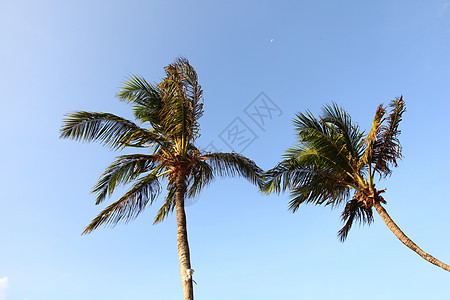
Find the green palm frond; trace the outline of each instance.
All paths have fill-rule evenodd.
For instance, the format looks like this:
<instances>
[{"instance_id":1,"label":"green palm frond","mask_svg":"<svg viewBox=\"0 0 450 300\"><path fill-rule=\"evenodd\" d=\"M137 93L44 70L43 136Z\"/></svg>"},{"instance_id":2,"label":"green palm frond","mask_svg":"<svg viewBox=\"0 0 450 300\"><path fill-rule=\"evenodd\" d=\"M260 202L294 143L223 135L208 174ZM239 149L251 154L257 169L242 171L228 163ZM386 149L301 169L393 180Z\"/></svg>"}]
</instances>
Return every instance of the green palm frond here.
<instances>
[{"instance_id":1,"label":"green palm frond","mask_svg":"<svg viewBox=\"0 0 450 300\"><path fill-rule=\"evenodd\" d=\"M322 158L322 163L325 163L336 172L343 173L351 173L355 171L355 167L349 155L349 147L346 143L343 135L332 123L326 122L323 118L317 119L309 112L305 114L298 114L294 120L294 125L301 145L308 148L313 149L317 152L317 156Z\"/></svg>"},{"instance_id":2,"label":"green palm frond","mask_svg":"<svg viewBox=\"0 0 450 300\"><path fill-rule=\"evenodd\" d=\"M324 203L326 199L321 197L331 195L330 201L336 198L340 203L344 198L337 198L332 193L326 193L322 194L320 191L320 186L317 186L317 193L309 189L314 189L315 182L321 178L328 183L327 186L338 186L345 189L356 185L354 178L346 173L342 173L338 168L337 172L334 167L334 162L328 158L323 156L315 149L307 145L298 145L298 146L288 149L286 155L284 155L285 159L274 168L266 172L263 177L262 190L267 193L275 192L279 193L288 189L297 189L295 194L296 200L291 203L291 209L296 210L300 204L304 202L308 195L317 195L312 202L319 203ZM304 186L303 190L300 186Z\"/></svg>"},{"instance_id":3,"label":"green palm frond","mask_svg":"<svg viewBox=\"0 0 450 300\"><path fill-rule=\"evenodd\" d=\"M124 146L131 147L139 147L137 148L146 147L154 147L156 150L160 148L167 150L171 148L171 143L165 137L155 130L150 130L144 129L137 131L132 131L124 134L122 139L124 142Z\"/></svg>"},{"instance_id":4,"label":"green palm frond","mask_svg":"<svg viewBox=\"0 0 450 300\"><path fill-rule=\"evenodd\" d=\"M128 80L124 82L122 87L117 96L122 101L126 101L133 104L133 111L136 118L142 122L149 122L154 129L160 130L162 101L162 92L158 86L148 83L144 78L136 76L131 76Z\"/></svg>"},{"instance_id":5,"label":"green palm frond","mask_svg":"<svg viewBox=\"0 0 450 300\"><path fill-rule=\"evenodd\" d=\"M194 68L190 65L189 61L185 58L179 58L173 65L180 70L183 76L183 80L184 94L189 101L190 106L189 113L191 114L190 119L194 120L198 120L203 114L203 102L202 104L203 91L200 84L198 82L198 76ZM197 126L193 131L198 131L198 124L194 124Z\"/></svg>"},{"instance_id":6,"label":"green palm frond","mask_svg":"<svg viewBox=\"0 0 450 300\"><path fill-rule=\"evenodd\" d=\"M372 209L367 207L361 202L356 199L352 199L347 203L341 216L342 221L346 224L340 229L338 233L338 237L340 238L341 242L345 241L352 226L354 221L358 221L360 225L362 224L366 224L370 225L373 221L373 216Z\"/></svg>"},{"instance_id":7,"label":"green palm frond","mask_svg":"<svg viewBox=\"0 0 450 300\"><path fill-rule=\"evenodd\" d=\"M161 163L161 157L157 155L151 155L136 154L132 155L124 155L117 157L115 161L105 170L91 192L97 194L96 200L95 204L99 204L113 193L116 186L128 183L140 176L143 173L150 171Z\"/></svg>"},{"instance_id":8,"label":"green palm frond","mask_svg":"<svg viewBox=\"0 0 450 300\"><path fill-rule=\"evenodd\" d=\"M69 114L65 118L60 137L83 141L98 141L115 149L122 148L128 145L137 144L134 146L138 146L144 143L144 139L147 142L156 136L152 135L146 130L138 126L134 123L130 121L109 113L99 113L81 111Z\"/></svg>"},{"instance_id":9,"label":"green palm frond","mask_svg":"<svg viewBox=\"0 0 450 300\"><path fill-rule=\"evenodd\" d=\"M336 105L325 107L323 115L320 119L316 119L311 113L298 114L294 122L299 139L299 144L287 150L284 160L274 168L266 172L262 184L262 190L268 193L273 192L278 193L290 188L292 198L289 204L289 209L295 212L302 203L309 203L336 206L348 199L351 188L357 188L356 164L363 151L363 145L362 134L357 126L352 124L349 115Z\"/></svg>"},{"instance_id":10,"label":"green palm frond","mask_svg":"<svg viewBox=\"0 0 450 300\"><path fill-rule=\"evenodd\" d=\"M235 153L211 153L204 156L214 172L214 175L222 177L226 176L230 177L241 176L249 181L254 184L260 184L261 182L262 170L251 160L239 154Z\"/></svg>"},{"instance_id":11,"label":"green palm frond","mask_svg":"<svg viewBox=\"0 0 450 300\"><path fill-rule=\"evenodd\" d=\"M294 212L298 210L299 206L303 203L309 203L317 205L325 204L326 205L336 206L340 204L348 198L350 193L350 187L347 183L337 178L325 169L320 169L313 167L302 169L302 172L297 171L291 180L297 184L291 186L291 194L292 198L289 203L289 209Z\"/></svg>"},{"instance_id":12,"label":"green palm frond","mask_svg":"<svg viewBox=\"0 0 450 300\"><path fill-rule=\"evenodd\" d=\"M188 139L193 136L189 126L190 120L187 119L187 104L182 97L176 95L174 88L164 97L164 103L162 111L162 124L164 127L164 131L166 135L170 137L174 141L181 141L180 147L185 148L185 144ZM166 87L166 91L170 88Z\"/></svg>"},{"instance_id":13,"label":"green palm frond","mask_svg":"<svg viewBox=\"0 0 450 300\"><path fill-rule=\"evenodd\" d=\"M196 72L186 59L180 58L173 63L169 65L165 68L166 76L162 83L159 86L163 92L163 104L161 112L162 116L161 121L164 127L165 133L175 141L183 151L182 155L185 155L189 143L195 140L198 136L199 125L198 120L203 115L202 92L201 86L198 84Z\"/></svg>"},{"instance_id":14,"label":"green palm frond","mask_svg":"<svg viewBox=\"0 0 450 300\"><path fill-rule=\"evenodd\" d=\"M151 205L160 191L159 181L164 179L168 182L166 199L153 222L158 223L165 219L175 208L176 183L184 179L186 187L184 198L198 196L202 189L212 182L216 176L243 176L253 183L259 183L262 171L253 161L235 153L218 153L203 155L193 144L199 136L199 119L203 113L203 91L196 72L187 59L179 58L165 68L165 76L159 84L152 84L138 76L131 76L125 80L117 96L119 100L129 103L132 107L136 123L109 113L77 112L67 115L61 130L61 138L69 138L81 141L98 141L114 149L129 147L147 148L152 155L138 154L119 156L102 174L92 191L96 196L96 205L109 198L118 186L134 183L128 192L101 212L85 229L84 234L88 233L102 225L114 225L123 220L127 222L139 215L146 205ZM148 128L139 127L140 122Z\"/></svg>"},{"instance_id":15,"label":"green palm frond","mask_svg":"<svg viewBox=\"0 0 450 300\"><path fill-rule=\"evenodd\" d=\"M345 209L341 216L345 224L338 234L341 241L345 240L352 225L355 220L363 224L369 224L373 221L372 208L375 204L386 203L380 195L384 190L376 190L373 181L374 173L378 172L382 177L390 174L390 165L397 166L397 159L401 158L401 147L398 138L400 131L398 127L405 109L402 97L392 101L390 114L386 117L386 108L381 104L377 110L373 121L371 130L365 138L358 125L354 124L346 111L335 104L325 106L321 116L315 118L310 111L298 114L294 120L294 124L298 139L298 144L287 150L281 162L272 169L264 173L261 182L261 190L267 193L289 190L291 195L289 209L295 212L303 203L336 206L345 202ZM354 197L350 199L350 193L354 189L356 193Z\"/></svg>"},{"instance_id":16,"label":"green palm frond","mask_svg":"<svg viewBox=\"0 0 450 300\"><path fill-rule=\"evenodd\" d=\"M380 133L381 127L383 123L386 110L383 105L379 105L375 114L374 121L373 119L371 130L367 136L366 139L366 144L373 144L377 141L379 133Z\"/></svg>"},{"instance_id":17,"label":"green palm frond","mask_svg":"<svg viewBox=\"0 0 450 300\"><path fill-rule=\"evenodd\" d=\"M126 193L117 201L111 204L98 215L86 228L83 232L83 234L89 233L102 225L107 225L114 226L119 222L123 220L127 222L136 218L145 208L150 201L150 205L158 195L160 191L160 185L155 174L152 173L142 178L137 180L130 190Z\"/></svg>"},{"instance_id":18,"label":"green palm frond","mask_svg":"<svg viewBox=\"0 0 450 300\"><path fill-rule=\"evenodd\" d=\"M120 100L143 106L147 106L151 107L160 105L161 99L158 87L154 85L149 83L143 78L139 76L132 76L124 82L117 95Z\"/></svg>"},{"instance_id":19,"label":"green palm frond","mask_svg":"<svg viewBox=\"0 0 450 300\"><path fill-rule=\"evenodd\" d=\"M175 200L176 186L174 185L169 185L168 188L168 192L165 198L165 202L164 203L159 210L156 216L153 224L156 224L161 222L170 214L168 213L172 213L175 207Z\"/></svg>"},{"instance_id":20,"label":"green palm frond","mask_svg":"<svg viewBox=\"0 0 450 300\"><path fill-rule=\"evenodd\" d=\"M393 100L390 104L391 112L386 119L387 124L382 126L380 131L379 138L376 144L374 152L374 156L375 170L385 177L391 174L390 164L397 168L397 159L402 158L401 152L402 148L398 136L400 135L399 124L401 122L403 113L406 111L405 104L402 97Z\"/></svg>"},{"instance_id":21,"label":"green palm frond","mask_svg":"<svg viewBox=\"0 0 450 300\"><path fill-rule=\"evenodd\" d=\"M348 153L350 159L358 161L362 155L364 148L363 134L360 130L359 125L353 124L349 114L335 103L331 105L325 106L322 117L323 122L327 123L332 124L343 138L343 142L346 146Z\"/></svg>"},{"instance_id":22,"label":"green palm frond","mask_svg":"<svg viewBox=\"0 0 450 300\"><path fill-rule=\"evenodd\" d=\"M293 177L297 177L300 175L295 173L300 173L304 172L299 166L294 157L291 159L286 159L281 162L275 167L265 172L261 180L260 186L262 191L268 194L273 192L278 194L290 188L295 184L292 180Z\"/></svg>"},{"instance_id":23,"label":"green palm frond","mask_svg":"<svg viewBox=\"0 0 450 300\"><path fill-rule=\"evenodd\" d=\"M201 190L208 185L214 180L214 173L212 168L207 162L203 161L199 161L193 167L188 177L188 185L187 196L191 198L198 196Z\"/></svg>"},{"instance_id":24,"label":"green palm frond","mask_svg":"<svg viewBox=\"0 0 450 300\"><path fill-rule=\"evenodd\" d=\"M279 193L298 185L302 182L304 177L308 176L311 171L311 169L307 167L314 165L317 159L319 159L317 152L312 149L307 150L301 146L288 149L286 155L284 155L284 159L275 167L265 172L262 178L261 189L264 192L268 194L272 192Z\"/></svg>"},{"instance_id":25,"label":"green palm frond","mask_svg":"<svg viewBox=\"0 0 450 300\"><path fill-rule=\"evenodd\" d=\"M382 104L377 109L372 125L371 129L365 140L366 148L364 154L359 163L359 168L372 164L374 152L374 148L379 137L380 132L383 125L384 120L384 116L386 112L386 110ZM368 175L371 176L371 174Z\"/></svg>"}]
</instances>

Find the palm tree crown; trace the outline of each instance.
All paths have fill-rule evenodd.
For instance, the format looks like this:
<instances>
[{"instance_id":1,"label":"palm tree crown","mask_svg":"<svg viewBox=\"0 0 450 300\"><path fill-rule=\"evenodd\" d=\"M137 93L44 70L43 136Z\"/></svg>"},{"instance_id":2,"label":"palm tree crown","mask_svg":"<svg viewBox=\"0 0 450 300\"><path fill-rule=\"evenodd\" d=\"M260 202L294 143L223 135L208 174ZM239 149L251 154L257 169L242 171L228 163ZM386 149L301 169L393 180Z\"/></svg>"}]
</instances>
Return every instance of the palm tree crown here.
<instances>
[{"instance_id":1,"label":"palm tree crown","mask_svg":"<svg viewBox=\"0 0 450 300\"><path fill-rule=\"evenodd\" d=\"M298 143L287 151L282 161L275 167L266 173L262 183L262 190L268 193L274 192L279 193L289 188L292 198L288 207L295 212L303 202L318 205L329 205L333 207L344 204L344 210L341 216L344 225L337 234L342 242L346 239L353 223L357 221L361 224L371 224L373 220L373 206L389 227L397 236L400 240L427 260L450 271L450 267L437 260L417 247L395 224L381 205L387 203L381 195L386 189L376 189L375 178L387 178L392 172L391 168L397 166L397 161L402 157L401 152L402 148L398 138L400 133L399 124L405 111L405 104L402 97L390 101L389 110L381 104L376 111L370 132L366 135L360 130L359 126L353 123L349 114L344 110L335 104L324 106L322 115L317 119L309 112L297 114L294 122ZM417 249L424 253L419 253Z\"/></svg>"},{"instance_id":2,"label":"palm tree crown","mask_svg":"<svg viewBox=\"0 0 450 300\"><path fill-rule=\"evenodd\" d=\"M127 222L138 216L146 206L151 205L160 193L163 179L168 184L164 203L159 210L155 219L155 223L162 221L176 207L178 227L183 229L178 232L180 263L185 264L185 257L189 262L189 255L184 210L184 197L194 197L217 176L241 176L256 184L261 171L253 161L237 153L206 153L195 146L195 142L199 135L199 119L203 113L203 91L198 82L197 73L185 58L180 58L165 68L165 76L159 84L150 84L144 78L135 76L126 81L118 94L119 100L129 102L132 106L134 116L138 122L147 127L142 127L133 122L109 113L99 113L80 111L68 115L61 130L61 137L84 141L98 141L114 149L121 149L125 147L147 148L150 153L144 154L120 155L104 172L92 190L96 195L96 204L100 204L112 194L117 186L132 183L132 187L121 197L101 212L86 228L83 233L88 233L102 225L114 225L121 221ZM190 270L190 261L182 271ZM185 299L193 299L192 295L185 295ZM192 287L188 293L192 294Z\"/></svg>"}]
</instances>

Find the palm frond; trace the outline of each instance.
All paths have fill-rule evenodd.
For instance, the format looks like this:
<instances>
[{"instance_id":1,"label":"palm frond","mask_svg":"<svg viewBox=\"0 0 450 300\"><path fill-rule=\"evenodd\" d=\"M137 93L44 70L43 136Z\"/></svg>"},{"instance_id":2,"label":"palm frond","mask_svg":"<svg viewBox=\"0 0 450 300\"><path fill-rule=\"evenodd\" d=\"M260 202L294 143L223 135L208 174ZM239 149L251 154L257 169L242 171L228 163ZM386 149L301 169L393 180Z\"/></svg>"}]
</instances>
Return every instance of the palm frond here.
<instances>
[{"instance_id":1,"label":"palm frond","mask_svg":"<svg viewBox=\"0 0 450 300\"><path fill-rule=\"evenodd\" d=\"M207 162L203 161L199 161L192 169L188 177L188 183L187 196L191 198L198 196L202 189L211 183L214 179L214 173L212 168Z\"/></svg>"},{"instance_id":2,"label":"palm frond","mask_svg":"<svg viewBox=\"0 0 450 300\"><path fill-rule=\"evenodd\" d=\"M382 126L380 130L380 136L375 146L374 153L375 170L381 175L385 177L391 174L390 165L397 166L397 159L401 159L402 155L401 152L402 148L398 136L400 135L399 124L401 122L403 113L406 111L405 104L402 97L392 100L390 105L391 111L389 115L386 119L387 124Z\"/></svg>"},{"instance_id":3,"label":"palm frond","mask_svg":"<svg viewBox=\"0 0 450 300\"><path fill-rule=\"evenodd\" d=\"M165 202L164 203L159 210L154 220L154 224L156 224L161 222L170 214L168 213L172 213L175 207L175 200L176 186L174 185L169 185L168 188L168 192L165 198Z\"/></svg>"},{"instance_id":4,"label":"palm frond","mask_svg":"<svg viewBox=\"0 0 450 300\"><path fill-rule=\"evenodd\" d=\"M68 138L86 142L95 141L99 141L106 145L107 145L114 149L118 149L130 145L136 146L137 147L142 145L146 142L152 141L156 136L151 134L145 129L141 128L132 122L110 113L100 113L80 111L67 115L67 116L61 129L61 138Z\"/></svg>"},{"instance_id":5,"label":"palm frond","mask_svg":"<svg viewBox=\"0 0 450 300\"><path fill-rule=\"evenodd\" d=\"M198 83L197 74L193 68L186 59L180 58L173 63L169 65L165 68L166 72L166 76L159 86L163 92L162 101L163 104L161 112L162 117L161 122L164 128L164 132L174 140L183 150L183 155L186 154L188 144L194 140L200 135L198 134L199 126L198 119L203 115L202 92L201 86Z\"/></svg>"},{"instance_id":6,"label":"palm frond","mask_svg":"<svg viewBox=\"0 0 450 300\"><path fill-rule=\"evenodd\" d=\"M294 157L289 159L285 159L273 168L265 172L261 178L260 186L262 191L268 194L273 192L278 194L290 188L296 183L291 179L297 178L302 174L296 174L307 172L301 168Z\"/></svg>"},{"instance_id":7,"label":"palm frond","mask_svg":"<svg viewBox=\"0 0 450 300\"><path fill-rule=\"evenodd\" d=\"M161 116L160 116L162 104L162 99L161 90L155 85L148 83L144 78L137 76L132 76L124 82L117 96L122 101L126 101L133 104L133 111L136 118L142 122L149 122L153 128L158 129L161 121Z\"/></svg>"},{"instance_id":8,"label":"palm frond","mask_svg":"<svg viewBox=\"0 0 450 300\"><path fill-rule=\"evenodd\" d=\"M290 190L291 198L289 205L289 209L295 212L304 203L335 206L347 202L341 217L344 225L338 233L339 238L344 241L347 237L349 231L355 221L361 224L369 224L373 223L372 207L374 203L385 202L379 194L385 190L376 190L373 183L373 175L377 170L382 176L390 173L389 165L396 165L396 160L401 157L401 148L398 138L400 132L398 128L402 115L405 110L403 99L399 98L391 102L391 113L385 118L386 110L382 104L378 107L373 121L371 130L365 139L358 126L352 123L350 116L341 108L335 104L325 107L321 117L316 118L309 112L296 115L294 123L298 139L298 144L287 150L283 160L272 169L266 172L262 178L261 189L267 193ZM357 192L349 202L350 193L354 188Z\"/></svg>"},{"instance_id":9,"label":"palm frond","mask_svg":"<svg viewBox=\"0 0 450 300\"><path fill-rule=\"evenodd\" d=\"M130 182L138 177L143 173L150 171L156 167L157 165L161 163L161 157L157 155L151 155L136 154L132 155L124 155L117 157L115 161L108 167L100 177L97 183L91 192L97 194L95 205L100 203L112 194L116 186Z\"/></svg>"},{"instance_id":10,"label":"palm frond","mask_svg":"<svg viewBox=\"0 0 450 300\"><path fill-rule=\"evenodd\" d=\"M166 77L167 81L165 83L169 85L174 82L181 84L179 87L183 89L183 93L193 106L199 105L198 109L202 107L201 102L203 94L202 88L198 81L198 77L197 73L193 67L186 58L180 57L175 62L171 64L166 67ZM193 109L192 112L204 113L200 110L197 110Z\"/></svg>"},{"instance_id":11,"label":"palm frond","mask_svg":"<svg viewBox=\"0 0 450 300\"><path fill-rule=\"evenodd\" d=\"M150 201L150 205L158 195L160 191L160 185L156 175L152 173L136 181L132 188L117 201L111 204L105 209L87 226L83 232L84 235L96 229L102 225L114 226L119 222L123 220L127 223L127 222L136 218L145 208Z\"/></svg>"},{"instance_id":12,"label":"palm frond","mask_svg":"<svg viewBox=\"0 0 450 300\"><path fill-rule=\"evenodd\" d=\"M304 203L310 203L316 205L330 205L333 207L339 205L349 197L350 193L350 187L344 182L336 178L325 169L320 169L313 168L309 169L304 169L303 172L296 172L291 181L296 182L296 185L291 185L291 194L292 198L289 203L289 209L294 212L298 210L299 206Z\"/></svg>"},{"instance_id":13,"label":"palm frond","mask_svg":"<svg viewBox=\"0 0 450 300\"><path fill-rule=\"evenodd\" d=\"M124 146L131 147L139 147L137 148L146 147L154 147L156 150L160 148L167 150L171 148L171 143L165 137L155 130L150 130L144 129L142 130L129 132L123 135L123 138L122 138Z\"/></svg>"},{"instance_id":14,"label":"palm frond","mask_svg":"<svg viewBox=\"0 0 450 300\"><path fill-rule=\"evenodd\" d=\"M330 158L321 156L317 150L307 145L300 145L288 149L284 160L274 168L264 173L261 187L262 191L269 193L273 192L278 193L290 189L294 198L290 205L290 209L297 210L298 206L310 197L311 202L318 204L329 203L335 201L339 203L347 197L346 193L349 187L355 184L355 179L346 173L342 173L339 169L336 171ZM328 192L320 192L321 187L326 187ZM332 192L333 187L338 189L337 193ZM343 195L341 190L346 192Z\"/></svg>"},{"instance_id":15,"label":"palm frond","mask_svg":"<svg viewBox=\"0 0 450 300\"><path fill-rule=\"evenodd\" d=\"M360 225L362 224L366 224L370 225L373 221L373 217L372 208L367 208L364 203L355 199L351 199L353 200L348 201L341 216L342 221L345 222L344 226L339 230L338 235L339 239L343 242L345 241L352 226L354 221L358 221Z\"/></svg>"},{"instance_id":16,"label":"palm frond","mask_svg":"<svg viewBox=\"0 0 450 300\"><path fill-rule=\"evenodd\" d=\"M239 154L235 153L212 153L205 155L207 162L213 171L214 175L222 177L225 176L231 177L240 176L246 179L252 183L259 185L261 181L262 171L253 161Z\"/></svg>"},{"instance_id":17,"label":"palm frond","mask_svg":"<svg viewBox=\"0 0 450 300\"><path fill-rule=\"evenodd\" d=\"M322 163L333 169L334 172L343 173L351 173L355 172L355 166L348 149L357 147L355 145L349 146L346 142L342 133L337 130L336 126L325 121L323 118L317 120L309 111L305 114L297 114L294 123L295 129L299 138L299 143L301 147L313 149L317 152L317 156L322 158Z\"/></svg>"},{"instance_id":18,"label":"palm frond","mask_svg":"<svg viewBox=\"0 0 450 300\"><path fill-rule=\"evenodd\" d=\"M363 134L360 130L358 125L352 123L351 117L345 110L340 107L335 103L331 104L324 107L324 111L322 117L323 122L332 124L342 136L350 159L358 161L362 155L364 146L364 143L362 139Z\"/></svg>"},{"instance_id":19,"label":"palm frond","mask_svg":"<svg viewBox=\"0 0 450 300\"><path fill-rule=\"evenodd\" d=\"M386 112L386 110L382 104L377 109L372 125L371 129L365 140L366 148L364 154L359 163L359 168L362 168L362 166L369 165L373 162L374 148L379 137L382 126L384 120L384 116ZM371 176L371 174L368 175Z\"/></svg>"}]
</instances>

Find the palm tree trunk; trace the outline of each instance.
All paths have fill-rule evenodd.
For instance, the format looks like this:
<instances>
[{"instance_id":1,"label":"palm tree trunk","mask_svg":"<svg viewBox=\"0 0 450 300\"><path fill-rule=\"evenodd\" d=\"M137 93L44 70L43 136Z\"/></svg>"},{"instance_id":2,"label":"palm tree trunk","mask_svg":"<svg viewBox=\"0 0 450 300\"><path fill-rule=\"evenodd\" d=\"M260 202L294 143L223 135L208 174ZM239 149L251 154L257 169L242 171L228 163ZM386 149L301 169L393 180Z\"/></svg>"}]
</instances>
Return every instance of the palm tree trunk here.
<instances>
[{"instance_id":1,"label":"palm tree trunk","mask_svg":"<svg viewBox=\"0 0 450 300\"><path fill-rule=\"evenodd\" d=\"M435 258L431 255L425 252L421 249L403 233L399 227L395 223L391 218L384 208L382 207L380 203L376 202L375 201L374 206L381 217L388 227L402 243L415 252L423 258L429 262L447 271L450 271L450 266L442 262Z\"/></svg>"},{"instance_id":2,"label":"palm tree trunk","mask_svg":"<svg viewBox=\"0 0 450 300\"><path fill-rule=\"evenodd\" d=\"M184 199L186 191L186 179L184 174L180 174L177 179L176 184L176 204L177 226L177 245L180 265L180 269L181 279L183 290L184 300L193 300L193 288L192 279L188 275L186 271L191 269L190 256L187 233L186 218L184 206Z\"/></svg>"}]
</instances>

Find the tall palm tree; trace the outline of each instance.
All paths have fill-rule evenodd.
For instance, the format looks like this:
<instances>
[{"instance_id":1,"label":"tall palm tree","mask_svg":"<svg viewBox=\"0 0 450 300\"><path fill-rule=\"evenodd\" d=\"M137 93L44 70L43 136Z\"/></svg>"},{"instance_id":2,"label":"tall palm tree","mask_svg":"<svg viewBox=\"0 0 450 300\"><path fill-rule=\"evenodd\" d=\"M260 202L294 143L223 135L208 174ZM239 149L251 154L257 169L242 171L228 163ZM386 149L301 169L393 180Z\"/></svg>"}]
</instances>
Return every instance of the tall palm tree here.
<instances>
[{"instance_id":1,"label":"tall palm tree","mask_svg":"<svg viewBox=\"0 0 450 300\"><path fill-rule=\"evenodd\" d=\"M356 220L361 224L371 224L373 220L373 206L389 228L401 242L431 263L450 272L450 266L438 260L421 249L403 233L391 218L382 205L387 203L381 195L386 189L376 189L375 184L376 179L385 178L391 174L391 168L397 166L397 160L401 158L401 146L398 138L400 133L399 124L405 111L405 104L402 97L392 100L390 107L390 112L381 104L376 111L371 130L366 136L351 119L347 112L335 104L324 107L322 115L317 119L309 112L297 114L294 123L298 139L298 144L288 150L283 159L278 165L265 174L261 189L267 193L290 190L292 198L288 206L294 213L302 203L309 203L317 205L329 205L333 207L345 203L344 211L341 216L344 225L337 234L342 242L346 239L349 231Z\"/></svg>"},{"instance_id":2,"label":"tall palm tree","mask_svg":"<svg viewBox=\"0 0 450 300\"><path fill-rule=\"evenodd\" d=\"M175 208L177 220L177 243L184 300L193 300L192 272L188 240L184 202L187 197L194 197L217 176L241 176L256 184L261 171L253 161L236 153L204 153L194 145L199 133L199 118L203 115L202 89L198 82L197 73L185 58L180 58L165 68L165 77L158 85L150 84L143 78L134 76L126 81L118 94L118 98L131 104L136 120L149 128L144 128L131 121L109 113L98 113L81 111L69 114L64 121L61 131L61 137L84 141L98 141L114 149L121 149L125 147L134 147L147 149L149 153L143 154L121 155L105 170L92 190L97 195L95 204L100 204L112 194L118 185L134 183L129 191L105 209L86 227L83 234L89 233L102 225L114 225L121 221L127 222L137 217L147 206L152 204L160 193L163 181L168 185L164 203L158 211L154 223L162 222Z\"/></svg>"}]
</instances>

